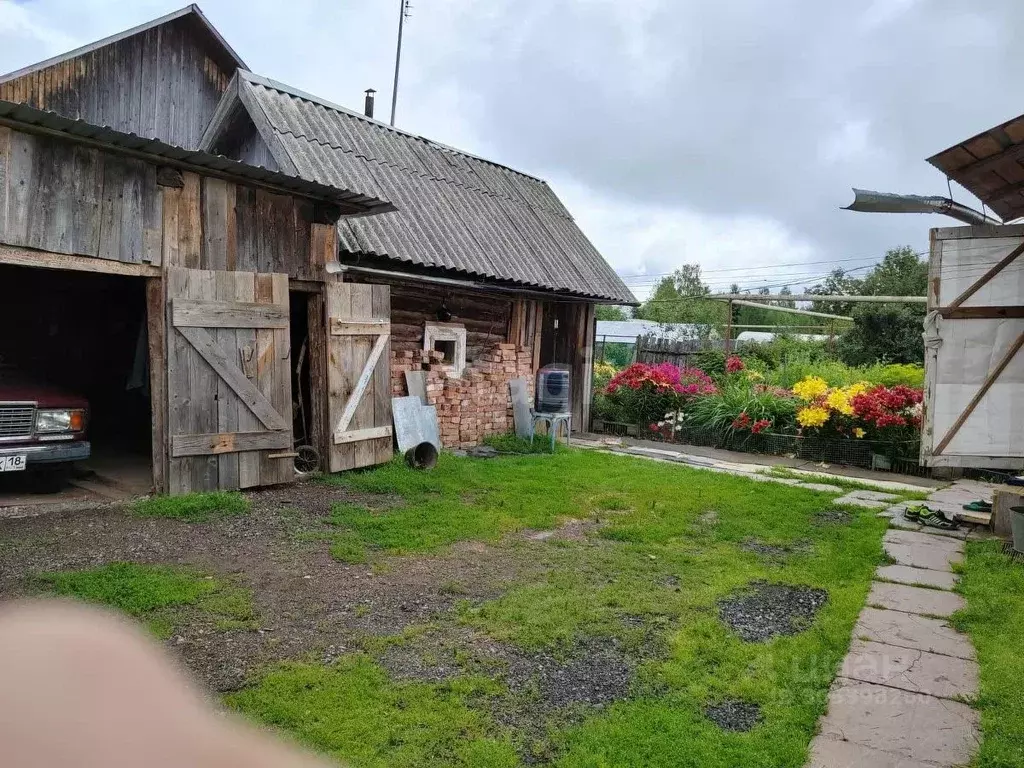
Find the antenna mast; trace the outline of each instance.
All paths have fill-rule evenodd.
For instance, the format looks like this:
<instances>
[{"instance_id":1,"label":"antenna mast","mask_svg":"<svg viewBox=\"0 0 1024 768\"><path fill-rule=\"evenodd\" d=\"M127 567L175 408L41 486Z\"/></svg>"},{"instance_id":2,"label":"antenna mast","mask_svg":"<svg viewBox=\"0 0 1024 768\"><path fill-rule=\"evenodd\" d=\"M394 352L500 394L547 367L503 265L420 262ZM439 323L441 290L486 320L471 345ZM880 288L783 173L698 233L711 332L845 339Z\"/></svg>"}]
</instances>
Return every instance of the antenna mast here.
<instances>
[{"instance_id":1,"label":"antenna mast","mask_svg":"<svg viewBox=\"0 0 1024 768\"><path fill-rule=\"evenodd\" d=\"M399 0L400 10L396 56L391 111L390 125L394 127L395 123L398 89L400 65L404 20L410 16L411 7L410 0Z\"/></svg>"}]
</instances>

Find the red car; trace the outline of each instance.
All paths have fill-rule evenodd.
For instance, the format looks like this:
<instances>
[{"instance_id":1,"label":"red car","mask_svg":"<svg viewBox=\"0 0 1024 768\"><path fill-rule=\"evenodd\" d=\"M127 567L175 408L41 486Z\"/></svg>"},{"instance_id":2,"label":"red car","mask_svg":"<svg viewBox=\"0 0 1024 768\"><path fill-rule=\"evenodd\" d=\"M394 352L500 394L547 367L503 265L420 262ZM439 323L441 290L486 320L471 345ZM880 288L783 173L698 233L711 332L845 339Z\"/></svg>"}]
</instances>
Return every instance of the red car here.
<instances>
[{"instance_id":1,"label":"red car","mask_svg":"<svg viewBox=\"0 0 1024 768\"><path fill-rule=\"evenodd\" d=\"M36 469L61 469L69 467L71 462L87 459L90 455L90 445L86 437L89 409L86 399L51 387L18 380L12 381L7 372L0 372L0 473Z\"/></svg>"}]
</instances>

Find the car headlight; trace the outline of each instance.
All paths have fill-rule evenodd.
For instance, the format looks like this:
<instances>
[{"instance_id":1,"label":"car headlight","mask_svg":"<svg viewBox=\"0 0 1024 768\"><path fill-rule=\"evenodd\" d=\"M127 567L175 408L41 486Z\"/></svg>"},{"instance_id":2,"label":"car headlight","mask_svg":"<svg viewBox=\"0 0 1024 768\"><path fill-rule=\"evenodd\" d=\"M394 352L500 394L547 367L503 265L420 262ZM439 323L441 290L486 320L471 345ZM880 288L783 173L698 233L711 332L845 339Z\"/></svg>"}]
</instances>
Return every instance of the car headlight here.
<instances>
[{"instance_id":1,"label":"car headlight","mask_svg":"<svg viewBox=\"0 0 1024 768\"><path fill-rule=\"evenodd\" d=\"M85 417L84 411L80 409L47 409L37 411L35 427L37 433L74 432L79 432L84 429Z\"/></svg>"}]
</instances>

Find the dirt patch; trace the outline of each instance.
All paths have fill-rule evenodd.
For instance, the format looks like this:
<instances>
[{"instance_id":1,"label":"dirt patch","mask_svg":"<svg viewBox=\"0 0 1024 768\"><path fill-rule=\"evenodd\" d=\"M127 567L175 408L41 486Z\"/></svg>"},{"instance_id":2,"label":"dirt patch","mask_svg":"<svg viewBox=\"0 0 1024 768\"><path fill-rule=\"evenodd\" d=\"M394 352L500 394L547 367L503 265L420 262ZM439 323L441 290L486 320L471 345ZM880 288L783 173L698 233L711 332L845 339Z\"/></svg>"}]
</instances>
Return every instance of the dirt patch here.
<instances>
[{"instance_id":1,"label":"dirt patch","mask_svg":"<svg viewBox=\"0 0 1024 768\"><path fill-rule=\"evenodd\" d=\"M807 552L811 546L808 542L796 542L784 545L770 544L755 538L749 538L740 543L740 548L746 551L752 552L768 560L780 560L789 555L796 553Z\"/></svg>"},{"instance_id":2,"label":"dirt patch","mask_svg":"<svg viewBox=\"0 0 1024 768\"><path fill-rule=\"evenodd\" d=\"M596 531L599 526L595 521L574 519L567 519L558 528L547 530L526 529L520 532L524 538L534 541L544 541L548 540L581 542L586 541L591 534Z\"/></svg>"},{"instance_id":3,"label":"dirt patch","mask_svg":"<svg viewBox=\"0 0 1024 768\"><path fill-rule=\"evenodd\" d=\"M329 541L301 535L326 531L323 521L335 502L381 507L401 502L398 497L354 494L344 488L308 482L249 494L253 504L249 514L194 523L158 518L139 519L123 508L104 508L0 521L0 600L25 596L33 592L31 576L42 572L88 568L119 561L186 566L229 579L235 585L251 589L261 628L219 630L208 615L186 611L167 644L205 685L218 692L239 688L264 664L282 659L338 655L361 647L367 637L392 635L415 623L427 622L450 611L457 601L479 602L497 597L520 580L542 578L547 569L539 552L543 544L519 540L497 548L473 541L457 544L436 555L380 558L374 566L341 564L329 555Z\"/></svg>"},{"instance_id":4,"label":"dirt patch","mask_svg":"<svg viewBox=\"0 0 1024 768\"><path fill-rule=\"evenodd\" d=\"M735 732L745 732L750 730L761 721L762 717L759 704L734 700L726 700L721 702L709 705L704 710L705 716L724 730Z\"/></svg>"},{"instance_id":5,"label":"dirt patch","mask_svg":"<svg viewBox=\"0 0 1024 768\"><path fill-rule=\"evenodd\" d=\"M850 511L837 508L829 508L819 512L814 515L814 522L818 524L845 524L849 522L854 518Z\"/></svg>"},{"instance_id":6,"label":"dirt patch","mask_svg":"<svg viewBox=\"0 0 1024 768\"><path fill-rule=\"evenodd\" d=\"M804 630L814 619L820 609L827 601L828 595L825 590L810 587L773 584L758 581L753 583L741 593L719 601L719 618L746 642L761 642L777 636L792 635Z\"/></svg>"},{"instance_id":7,"label":"dirt patch","mask_svg":"<svg viewBox=\"0 0 1024 768\"><path fill-rule=\"evenodd\" d=\"M526 697L529 701L529 709L549 712L578 705L600 707L625 697L628 693L640 657L626 651L616 638L586 638L563 655L544 651L528 651L492 639L463 627L437 628L399 644L388 646L379 658L379 663L395 678L437 682L468 674L480 674L502 681L513 698Z\"/></svg>"}]
</instances>

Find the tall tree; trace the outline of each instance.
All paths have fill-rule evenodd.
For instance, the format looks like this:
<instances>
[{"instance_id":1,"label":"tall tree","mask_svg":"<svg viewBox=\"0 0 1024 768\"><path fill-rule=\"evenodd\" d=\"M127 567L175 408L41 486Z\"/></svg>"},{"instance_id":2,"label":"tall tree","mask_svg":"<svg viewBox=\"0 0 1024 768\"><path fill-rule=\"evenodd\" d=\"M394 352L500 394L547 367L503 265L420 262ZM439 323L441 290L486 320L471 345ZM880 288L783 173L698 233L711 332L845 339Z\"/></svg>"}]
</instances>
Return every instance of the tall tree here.
<instances>
[{"instance_id":1,"label":"tall tree","mask_svg":"<svg viewBox=\"0 0 1024 768\"><path fill-rule=\"evenodd\" d=\"M629 319L623 307L612 305L597 305L595 311L596 320L615 321L625 321Z\"/></svg>"},{"instance_id":2,"label":"tall tree","mask_svg":"<svg viewBox=\"0 0 1024 768\"><path fill-rule=\"evenodd\" d=\"M661 280L650 297L633 313L636 318L665 323L685 323L698 325L697 333L707 336L715 326L723 325L725 319L724 304L700 298L710 294L710 287L703 282L699 264L685 264L671 275Z\"/></svg>"},{"instance_id":3,"label":"tall tree","mask_svg":"<svg viewBox=\"0 0 1024 768\"><path fill-rule=\"evenodd\" d=\"M840 267L831 272L825 280L809 289L806 293L817 295L861 295L863 282L856 278L851 277ZM850 315L853 306L852 302L830 301L813 301L812 306L813 311L841 315Z\"/></svg>"},{"instance_id":4,"label":"tall tree","mask_svg":"<svg viewBox=\"0 0 1024 768\"><path fill-rule=\"evenodd\" d=\"M865 295L914 296L924 296L927 290L928 268L927 262L920 259L912 247L903 245L903 247L889 250L881 262L864 278L861 292Z\"/></svg>"}]
</instances>

